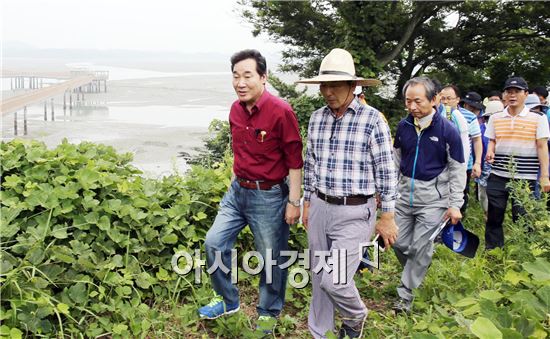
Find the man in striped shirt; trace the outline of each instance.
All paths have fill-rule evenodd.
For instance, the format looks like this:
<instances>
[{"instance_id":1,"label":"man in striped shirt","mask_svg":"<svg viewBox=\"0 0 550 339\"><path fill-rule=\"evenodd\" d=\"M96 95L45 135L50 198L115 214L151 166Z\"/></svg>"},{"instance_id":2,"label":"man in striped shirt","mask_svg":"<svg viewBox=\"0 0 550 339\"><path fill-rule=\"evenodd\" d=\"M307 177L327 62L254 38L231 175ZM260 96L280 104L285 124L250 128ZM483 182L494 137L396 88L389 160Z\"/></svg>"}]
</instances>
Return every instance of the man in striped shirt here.
<instances>
[{"instance_id":1,"label":"man in striped shirt","mask_svg":"<svg viewBox=\"0 0 550 339\"><path fill-rule=\"evenodd\" d=\"M529 111L525 104L528 93L528 85L522 77L512 77L506 81L504 89L504 97L509 106L501 113L495 113L490 119L484 136L490 139L486 157L488 162L493 164L487 185L488 207L488 218L485 231L486 249L504 246L503 222L510 191L506 186L511 179L527 180L534 192L538 172L540 167L540 184L543 192L550 191L548 164L549 160L547 141L550 135L548 124L545 117ZM515 222L522 211L521 206L513 201L512 206L513 219Z\"/></svg>"},{"instance_id":2,"label":"man in striped shirt","mask_svg":"<svg viewBox=\"0 0 550 339\"><path fill-rule=\"evenodd\" d=\"M397 228L394 218L394 208L396 196L397 176L393 161L391 139L389 128L375 108L360 103L354 95L355 86L370 86L379 84L379 80L356 77L353 59L350 53L341 49L333 49L322 61L318 76L298 82L309 84L320 84L320 91L328 105L312 113L308 126L307 148L304 166L304 208L302 216L303 224L307 227L312 272L313 292L308 321L310 332L314 338L323 338L334 329L334 308L338 310L344 321L338 337L359 338L368 312L352 279L362 258L361 244L369 241L375 230L384 239L386 247L392 246L397 237ZM318 256L324 252L332 253L332 271L317 269L324 258ZM375 227L371 220L375 216L375 192L380 195L382 213ZM344 253L344 263L338 268L335 264L334 251Z\"/></svg>"}]
</instances>

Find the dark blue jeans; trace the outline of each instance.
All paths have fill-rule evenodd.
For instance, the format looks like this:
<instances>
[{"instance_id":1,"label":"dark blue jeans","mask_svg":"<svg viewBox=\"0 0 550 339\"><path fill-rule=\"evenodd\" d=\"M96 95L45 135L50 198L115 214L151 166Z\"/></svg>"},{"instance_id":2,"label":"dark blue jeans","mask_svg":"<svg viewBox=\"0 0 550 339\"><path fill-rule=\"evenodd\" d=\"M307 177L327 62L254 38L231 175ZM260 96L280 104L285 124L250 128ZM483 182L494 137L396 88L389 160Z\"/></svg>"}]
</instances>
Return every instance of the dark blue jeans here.
<instances>
[{"instance_id":1,"label":"dark blue jeans","mask_svg":"<svg viewBox=\"0 0 550 339\"><path fill-rule=\"evenodd\" d=\"M266 252L271 251L273 260L280 264L286 262L288 257L279 257L279 252L288 249L289 226L284 219L285 212L288 196L288 188L286 184L276 185L269 190L248 189L240 186L236 180L233 181L229 190L224 196L220 204L220 209L212 226L207 233L205 244L208 268L214 263L216 256L216 251L219 251L223 263L227 268L231 268L231 251L238 235L245 226L249 225L254 237L256 250L266 259ZM284 301L287 277L287 270L282 270L275 264L272 268L264 268L261 272L259 292L259 301L257 309L259 315L278 316L282 309ZM218 269L210 275L212 284L217 294L221 295L226 303L234 305L239 303L239 296L237 287L231 283L231 272L225 273L220 269ZM266 269L272 269L272 282L267 284L266 277Z\"/></svg>"}]
</instances>

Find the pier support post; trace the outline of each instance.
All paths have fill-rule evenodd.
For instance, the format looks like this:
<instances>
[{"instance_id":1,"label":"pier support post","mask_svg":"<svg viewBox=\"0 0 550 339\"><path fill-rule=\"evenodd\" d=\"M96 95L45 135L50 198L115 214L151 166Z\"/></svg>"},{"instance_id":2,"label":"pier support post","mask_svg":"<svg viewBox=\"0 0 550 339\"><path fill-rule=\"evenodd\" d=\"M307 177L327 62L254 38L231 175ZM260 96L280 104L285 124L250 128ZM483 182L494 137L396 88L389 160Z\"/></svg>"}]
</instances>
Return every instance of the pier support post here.
<instances>
[{"instance_id":1,"label":"pier support post","mask_svg":"<svg viewBox=\"0 0 550 339\"><path fill-rule=\"evenodd\" d=\"M18 134L17 118L17 112L15 112L14 115L14 135L17 136Z\"/></svg>"},{"instance_id":2,"label":"pier support post","mask_svg":"<svg viewBox=\"0 0 550 339\"><path fill-rule=\"evenodd\" d=\"M27 135L28 134L27 129L27 106L25 106L24 109L23 114L24 112L24 135Z\"/></svg>"},{"instance_id":3,"label":"pier support post","mask_svg":"<svg viewBox=\"0 0 550 339\"><path fill-rule=\"evenodd\" d=\"M55 99L51 98L51 121L55 121L54 110L54 100Z\"/></svg>"}]
</instances>

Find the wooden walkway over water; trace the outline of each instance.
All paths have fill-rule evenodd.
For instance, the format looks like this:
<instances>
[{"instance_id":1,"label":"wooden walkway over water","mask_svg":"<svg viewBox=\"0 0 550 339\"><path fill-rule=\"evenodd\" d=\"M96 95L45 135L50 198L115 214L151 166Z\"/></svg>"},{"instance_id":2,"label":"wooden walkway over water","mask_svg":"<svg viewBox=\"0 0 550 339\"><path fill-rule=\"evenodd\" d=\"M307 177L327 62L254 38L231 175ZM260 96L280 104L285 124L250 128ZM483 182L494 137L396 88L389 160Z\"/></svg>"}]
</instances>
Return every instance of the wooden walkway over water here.
<instances>
[{"instance_id":1,"label":"wooden walkway over water","mask_svg":"<svg viewBox=\"0 0 550 339\"><path fill-rule=\"evenodd\" d=\"M51 112L52 120L54 120L54 98L63 94L63 109L65 110L67 106L67 93L69 96L69 108L72 109L73 93L76 93L76 101L84 100L84 93L96 92L101 92L102 82L105 93L107 89L108 71L97 71L79 70L67 72L39 72L19 71L1 70L1 78L11 78L11 89L26 89L28 85L29 91L4 99L0 103L0 114L3 115L14 113L14 134L18 136L17 119L17 112L23 110L24 118L24 134L27 135L27 107L34 104L44 102L44 120L47 121L47 103L51 99ZM63 80L62 82L43 87L43 79L50 79Z\"/></svg>"}]
</instances>

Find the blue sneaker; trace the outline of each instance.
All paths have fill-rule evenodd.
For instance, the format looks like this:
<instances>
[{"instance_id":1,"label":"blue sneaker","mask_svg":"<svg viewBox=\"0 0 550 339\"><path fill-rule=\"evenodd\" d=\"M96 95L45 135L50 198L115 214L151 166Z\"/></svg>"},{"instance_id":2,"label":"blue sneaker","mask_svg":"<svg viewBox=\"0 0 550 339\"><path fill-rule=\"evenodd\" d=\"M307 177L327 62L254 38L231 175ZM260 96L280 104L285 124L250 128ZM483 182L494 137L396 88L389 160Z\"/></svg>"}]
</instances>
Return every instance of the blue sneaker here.
<instances>
[{"instance_id":1,"label":"blue sneaker","mask_svg":"<svg viewBox=\"0 0 550 339\"><path fill-rule=\"evenodd\" d=\"M205 306L199 308L198 312L201 319L215 319L225 315L231 314L237 312L240 308L239 304L233 305L226 305L223 299L224 298L220 296L216 296Z\"/></svg>"}]
</instances>

